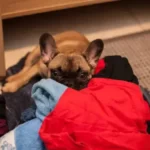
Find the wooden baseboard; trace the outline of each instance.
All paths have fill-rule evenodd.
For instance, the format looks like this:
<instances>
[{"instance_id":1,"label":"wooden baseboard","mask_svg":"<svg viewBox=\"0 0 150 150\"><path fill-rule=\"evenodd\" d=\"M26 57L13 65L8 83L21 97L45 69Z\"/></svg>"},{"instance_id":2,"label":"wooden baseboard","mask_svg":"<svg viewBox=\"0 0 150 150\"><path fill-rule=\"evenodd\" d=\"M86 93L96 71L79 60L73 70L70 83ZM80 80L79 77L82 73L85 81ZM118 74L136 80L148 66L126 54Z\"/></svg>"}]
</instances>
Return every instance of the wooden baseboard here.
<instances>
[{"instance_id":1,"label":"wooden baseboard","mask_svg":"<svg viewBox=\"0 0 150 150\"><path fill-rule=\"evenodd\" d=\"M76 7L89 5L101 3L113 1L117 1L115 0L5 0L3 1L2 14L2 18L4 19L11 18L19 16L34 14L38 13L51 11L64 9Z\"/></svg>"},{"instance_id":2,"label":"wooden baseboard","mask_svg":"<svg viewBox=\"0 0 150 150\"><path fill-rule=\"evenodd\" d=\"M3 35L2 24L1 11L0 12L0 75L1 77L5 76L6 71L5 70L5 64L4 51L4 47L3 43L4 45L3 40Z\"/></svg>"}]
</instances>

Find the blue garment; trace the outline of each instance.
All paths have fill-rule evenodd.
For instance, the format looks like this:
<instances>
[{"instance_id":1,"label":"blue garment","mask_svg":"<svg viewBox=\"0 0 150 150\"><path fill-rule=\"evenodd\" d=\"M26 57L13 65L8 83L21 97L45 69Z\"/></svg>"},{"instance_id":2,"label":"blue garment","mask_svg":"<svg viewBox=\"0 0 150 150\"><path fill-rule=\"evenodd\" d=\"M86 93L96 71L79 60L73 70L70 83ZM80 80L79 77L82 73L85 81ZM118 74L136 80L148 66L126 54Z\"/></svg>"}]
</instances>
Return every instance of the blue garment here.
<instances>
[{"instance_id":1,"label":"blue garment","mask_svg":"<svg viewBox=\"0 0 150 150\"><path fill-rule=\"evenodd\" d=\"M35 115L36 109L36 104L34 103L33 102L32 106L25 110L21 115L21 121L26 122L35 118L36 118L36 113Z\"/></svg>"},{"instance_id":2,"label":"blue garment","mask_svg":"<svg viewBox=\"0 0 150 150\"><path fill-rule=\"evenodd\" d=\"M64 92L67 88L66 86L59 83L51 79L42 79L42 80L34 85L32 89L32 96L35 101L37 107L36 112L36 117L42 120L43 120L45 116L49 114L49 112L51 112L53 110L57 103L60 97Z\"/></svg>"},{"instance_id":3,"label":"blue garment","mask_svg":"<svg viewBox=\"0 0 150 150\"><path fill-rule=\"evenodd\" d=\"M53 80L49 79L45 80L46 79L42 79L42 80L34 85L32 89L32 97L35 101L37 104L34 103L32 106L24 111L21 116L21 120L24 122L31 120L35 118L36 118L36 113L37 113L38 116L38 113L40 114L39 110L41 109L37 109L37 112L36 112L36 106L41 107L43 107L42 104L43 102L44 108L46 104L47 105L47 109L44 110L46 114L48 113L46 112L51 112L54 108L55 104L56 106L57 101L62 93L64 92L67 87L61 84L60 84ZM39 116L42 121L43 119L42 115L41 117ZM49 86L49 82L51 82L51 86ZM53 86L53 88L49 88L52 86ZM49 95L51 96L49 99ZM43 109L41 108L42 110L43 112ZM39 104L40 102L40 106ZM60 95L59 94L60 92Z\"/></svg>"},{"instance_id":4,"label":"blue garment","mask_svg":"<svg viewBox=\"0 0 150 150\"><path fill-rule=\"evenodd\" d=\"M32 97L34 98L36 106L36 118L29 121L19 126L15 129L15 135L16 149L19 150L45 150L45 148L39 136L38 132L41 126L43 120L54 108L58 102L60 97L64 93L67 88L67 87L51 79L42 79L42 80L34 85L32 91Z\"/></svg>"},{"instance_id":5,"label":"blue garment","mask_svg":"<svg viewBox=\"0 0 150 150\"><path fill-rule=\"evenodd\" d=\"M45 150L45 149L44 145L39 136L38 132L42 123L38 118L36 118L23 124L19 126L15 129L15 138L16 150Z\"/></svg>"}]
</instances>

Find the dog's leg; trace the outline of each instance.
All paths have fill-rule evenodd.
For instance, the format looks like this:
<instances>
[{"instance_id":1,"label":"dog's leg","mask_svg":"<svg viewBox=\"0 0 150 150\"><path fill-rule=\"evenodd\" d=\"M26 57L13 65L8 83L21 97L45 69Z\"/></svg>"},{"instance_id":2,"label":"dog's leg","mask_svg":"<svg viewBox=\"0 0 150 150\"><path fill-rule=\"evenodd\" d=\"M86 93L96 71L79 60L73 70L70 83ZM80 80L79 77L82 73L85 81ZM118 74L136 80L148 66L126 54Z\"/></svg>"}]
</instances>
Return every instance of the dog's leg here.
<instances>
[{"instance_id":1,"label":"dog's leg","mask_svg":"<svg viewBox=\"0 0 150 150\"><path fill-rule=\"evenodd\" d=\"M20 75L20 77L15 80L11 82L6 83L4 86L3 88L2 86L2 92L15 92L20 88L26 84L31 80L31 78L39 74L39 68L38 64L36 64L29 69L25 73Z\"/></svg>"},{"instance_id":2,"label":"dog's leg","mask_svg":"<svg viewBox=\"0 0 150 150\"><path fill-rule=\"evenodd\" d=\"M36 47L27 57L25 61L25 65L23 69L19 72L18 73L11 76L6 79L7 82L11 82L18 79L19 78L31 68L31 66L32 66L38 62L40 58L40 52L39 47Z\"/></svg>"},{"instance_id":3,"label":"dog's leg","mask_svg":"<svg viewBox=\"0 0 150 150\"><path fill-rule=\"evenodd\" d=\"M18 79L19 77L20 79L22 75L27 72L30 68L31 67L25 66L21 71L16 74L13 75L7 78L6 79L7 82L12 82Z\"/></svg>"}]
</instances>

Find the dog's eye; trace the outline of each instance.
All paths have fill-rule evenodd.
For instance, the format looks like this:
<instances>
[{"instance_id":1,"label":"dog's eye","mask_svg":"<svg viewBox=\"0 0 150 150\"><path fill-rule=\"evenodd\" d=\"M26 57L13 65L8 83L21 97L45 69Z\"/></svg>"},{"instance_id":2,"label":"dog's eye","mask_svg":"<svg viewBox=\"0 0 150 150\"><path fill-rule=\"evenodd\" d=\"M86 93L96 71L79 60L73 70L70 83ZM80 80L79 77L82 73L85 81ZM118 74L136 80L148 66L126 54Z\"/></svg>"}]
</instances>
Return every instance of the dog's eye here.
<instances>
[{"instance_id":1,"label":"dog's eye","mask_svg":"<svg viewBox=\"0 0 150 150\"><path fill-rule=\"evenodd\" d=\"M58 70L51 70L51 73L53 77L59 76L57 75L59 74Z\"/></svg>"},{"instance_id":2,"label":"dog's eye","mask_svg":"<svg viewBox=\"0 0 150 150\"><path fill-rule=\"evenodd\" d=\"M87 73L86 72L82 72L80 75L80 78L85 79L87 77Z\"/></svg>"}]
</instances>

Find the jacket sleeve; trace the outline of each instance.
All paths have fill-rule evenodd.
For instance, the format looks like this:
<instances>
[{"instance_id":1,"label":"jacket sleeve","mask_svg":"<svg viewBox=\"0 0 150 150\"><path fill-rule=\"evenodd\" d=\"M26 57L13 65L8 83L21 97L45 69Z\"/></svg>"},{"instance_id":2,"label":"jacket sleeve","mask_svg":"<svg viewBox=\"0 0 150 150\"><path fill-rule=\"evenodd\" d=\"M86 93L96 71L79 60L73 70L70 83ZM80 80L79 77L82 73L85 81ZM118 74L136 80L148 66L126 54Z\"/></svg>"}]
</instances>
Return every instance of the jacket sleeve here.
<instances>
[{"instance_id":1,"label":"jacket sleeve","mask_svg":"<svg viewBox=\"0 0 150 150\"><path fill-rule=\"evenodd\" d=\"M42 79L42 80L34 85L32 91L32 96L35 101L36 107L37 107L36 112L36 117L42 120L53 110L57 103L58 103L59 99L65 91L66 91L67 87L51 79Z\"/></svg>"},{"instance_id":2,"label":"jacket sleeve","mask_svg":"<svg viewBox=\"0 0 150 150\"><path fill-rule=\"evenodd\" d=\"M45 150L44 144L43 143L40 138L38 133L41 126L41 122L42 123L39 119L35 118L36 119L32 119L32 120L20 125L16 128L15 129L15 137L14 135L15 139L16 150Z\"/></svg>"}]
</instances>

